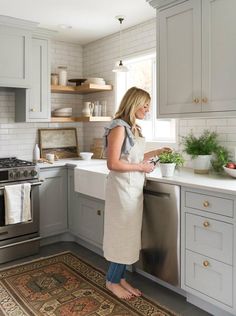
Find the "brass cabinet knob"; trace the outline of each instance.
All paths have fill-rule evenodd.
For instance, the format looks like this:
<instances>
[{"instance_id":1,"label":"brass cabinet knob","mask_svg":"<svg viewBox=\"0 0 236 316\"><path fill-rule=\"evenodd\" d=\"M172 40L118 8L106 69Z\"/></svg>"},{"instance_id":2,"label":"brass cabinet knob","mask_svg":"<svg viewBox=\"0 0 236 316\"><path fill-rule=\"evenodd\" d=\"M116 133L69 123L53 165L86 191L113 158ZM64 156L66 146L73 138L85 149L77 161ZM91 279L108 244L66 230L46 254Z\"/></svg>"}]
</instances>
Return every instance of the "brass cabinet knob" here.
<instances>
[{"instance_id":1,"label":"brass cabinet knob","mask_svg":"<svg viewBox=\"0 0 236 316\"><path fill-rule=\"evenodd\" d=\"M210 225L210 223L208 221L204 221L203 226L205 227L209 227Z\"/></svg>"},{"instance_id":2,"label":"brass cabinet knob","mask_svg":"<svg viewBox=\"0 0 236 316\"><path fill-rule=\"evenodd\" d=\"M208 100L205 96L203 99L202 97L202 102L205 103L209 102L208 101Z\"/></svg>"},{"instance_id":3,"label":"brass cabinet knob","mask_svg":"<svg viewBox=\"0 0 236 316\"><path fill-rule=\"evenodd\" d=\"M101 215L101 210L97 210L97 215L101 216L99 215Z\"/></svg>"},{"instance_id":4,"label":"brass cabinet knob","mask_svg":"<svg viewBox=\"0 0 236 316\"><path fill-rule=\"evenodd\" d=\"M204 201L203 204L204 207L209 207L210 203L208 201Z\"/></svg>"},{"instance_id":5,"label":"brass cabinet knob","mask_svg":"<svg viewBox=\"0 0 236 316\"><path fill-rule=\"evenodd\" d=\"M194 98L193 101L194 103L198 104L200 102L199 98Z\"/></svg>"},{"instance_id":6,"label":"brass cabinet knob","mask_svg":"<svg viewBox=\"0 0 236 316\"><path fill-rule=\"evenodd\" d=\"M31 112L35 112L37 110L35 108L31 108L30 110Z\"/></svg>"},{"instance_id":7,"label":"brass cabinet knob","mask_svg":"<svg viewBox=\"0 0 236 316\"><path fill-rule=\"evenodd\" d=\"M204 267L208 267L210 265L209 261L205 260L204 259L203 264Z\"/></svg>"}]
</instances>

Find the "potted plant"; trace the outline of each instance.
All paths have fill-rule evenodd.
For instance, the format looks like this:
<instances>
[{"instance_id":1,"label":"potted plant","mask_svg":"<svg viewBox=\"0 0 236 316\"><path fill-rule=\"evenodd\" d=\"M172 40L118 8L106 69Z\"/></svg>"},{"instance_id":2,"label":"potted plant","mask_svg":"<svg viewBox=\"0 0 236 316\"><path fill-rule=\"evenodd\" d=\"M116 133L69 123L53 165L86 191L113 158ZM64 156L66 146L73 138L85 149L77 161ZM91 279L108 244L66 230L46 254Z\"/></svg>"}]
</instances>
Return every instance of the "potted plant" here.
<instances>
[{"instance_id":1,"label":"potted plant","mask_svg":"<svg viewBox=\"0 0 236 316\"><path fill-rule=\"evenodd\" d=\"M192 132L188 135L184 137L183 136L183 141L182 143L184 147L184 151L188 154L190 155L193 160L194 173L198 173L203 174L208 173L210 168L212 155L217 149L219 147L217 137L218 136L216 132L212 132L208 130L204 130L202 134L198 137L195 137Z\"/></svg>"},{"instance_id":2,"label":"potted plant","mask_svg":"<svg viewBox=\"0 0 236 316\"><path fill-rule=\"evenodd\" d=\"M183 165L184 161L182 154L173 151L171 152L164 152L159 155L159 162L161 173L163 177L169 177L173 176L176 165L178 167Z\"/></svg>"}]
</instances>

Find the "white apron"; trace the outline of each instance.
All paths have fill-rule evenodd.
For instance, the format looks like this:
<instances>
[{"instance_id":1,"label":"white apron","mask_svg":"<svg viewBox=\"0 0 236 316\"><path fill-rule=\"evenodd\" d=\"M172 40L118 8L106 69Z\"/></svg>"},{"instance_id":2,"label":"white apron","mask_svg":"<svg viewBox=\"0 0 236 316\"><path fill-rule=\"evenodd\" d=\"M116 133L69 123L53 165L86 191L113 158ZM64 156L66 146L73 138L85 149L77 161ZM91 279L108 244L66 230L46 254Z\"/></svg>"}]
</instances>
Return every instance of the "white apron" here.
<instances>
[{"instance_id":1,"label":"white apron","mask_svg":"<svg viewBox=\"0 0 236 316\"><path fill-rule=\"evenodd\" d=\"M136 171L126 172L119 172L111 171L107 177L106 188L105 215L104 226L104 238L103 243L104 257L109 261L125 264L131 264L135 262L139 259L139 254L141 246L141 231L143 207L143 188L145 176L145 173ZM133 163L138 163L143 160L145 143L144 138L136 137L134 146L131 149L129 155L122 155L121 159Z\"/></svg>"}]
</instances>

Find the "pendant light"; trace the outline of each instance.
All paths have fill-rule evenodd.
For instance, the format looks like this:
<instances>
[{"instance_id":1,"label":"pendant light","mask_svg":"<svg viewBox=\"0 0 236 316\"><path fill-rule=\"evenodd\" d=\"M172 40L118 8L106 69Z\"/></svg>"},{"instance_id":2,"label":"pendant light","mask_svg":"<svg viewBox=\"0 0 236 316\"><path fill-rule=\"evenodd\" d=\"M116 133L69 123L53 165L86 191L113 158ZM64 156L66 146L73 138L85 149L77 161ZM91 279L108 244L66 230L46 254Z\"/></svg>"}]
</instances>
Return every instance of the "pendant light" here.
<instances>
[{"instance_id":1,"label":"pendant light","mask_svg":"<svg viewBox=\"0 0 236 316\"><path fill-rule=\"evenodd\" d=\"M123 64L122 60L121 47L121 43L122 31L121 33L122 24L124 20L124 16L120 15L115 17L119 22L120 24L119 39L119 58L120 56L119 64L115 66L115 68L111 71L116 72L127 72L130 70L124 65Z\"/></svg>"}]
</instances>

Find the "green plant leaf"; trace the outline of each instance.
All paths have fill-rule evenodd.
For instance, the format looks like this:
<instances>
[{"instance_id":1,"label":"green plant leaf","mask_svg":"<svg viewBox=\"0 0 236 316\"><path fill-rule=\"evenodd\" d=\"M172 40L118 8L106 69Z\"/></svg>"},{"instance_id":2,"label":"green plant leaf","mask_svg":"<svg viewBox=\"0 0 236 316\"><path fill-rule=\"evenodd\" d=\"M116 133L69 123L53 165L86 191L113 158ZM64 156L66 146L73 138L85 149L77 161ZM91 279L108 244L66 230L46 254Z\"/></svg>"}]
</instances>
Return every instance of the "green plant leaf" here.
<instances>
[{"instance_id":1,"label":"green plant leaf","mask_svg":"<svg viewBox=\"0 0 236 316\"><path fill-rule=\"evenodd\" d=\"M182 154L172 151L174 152L164 152L159 155L159 162L162 163L175 163L177 167L183 165L184 161Z\"/></svg>"}]
</instances>

